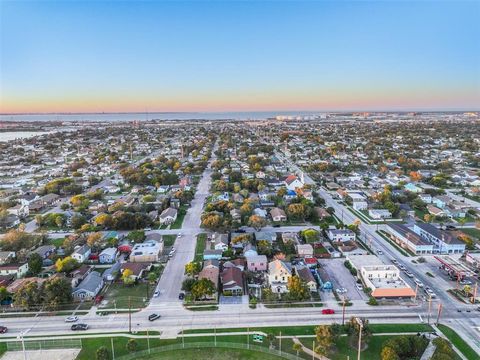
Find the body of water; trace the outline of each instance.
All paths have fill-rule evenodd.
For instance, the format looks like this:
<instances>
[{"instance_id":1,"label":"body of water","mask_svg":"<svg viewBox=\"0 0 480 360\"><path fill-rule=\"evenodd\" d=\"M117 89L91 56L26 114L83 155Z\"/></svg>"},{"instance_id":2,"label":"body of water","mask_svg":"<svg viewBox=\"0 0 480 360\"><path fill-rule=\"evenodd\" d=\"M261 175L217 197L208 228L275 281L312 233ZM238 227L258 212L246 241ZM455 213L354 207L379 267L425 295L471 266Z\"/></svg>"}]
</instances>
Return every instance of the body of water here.
<instances>
[{"instance_id":1,"label":"body of water","mask_svg":"<svg viewBox=\"0 0 480 360\"><path fill-rule=\"evenodd\" d=\"M16 131L14 132L0 132L0 142L5 142L17 139L29 138L31 137L38 136L51 133L52 132L32 131Z\"/></svg>"},{"instance_id":2,"label":"body of water","mask_svg":"<svg viewBox=\"0 0 480 360\"><path fill-rule=\"evenodd\" d=\"M306 116L318 114L322 112L294 112L290 111L284 112L277 112L186 112L170 112L134 113L100 113L58 114L17 114L13 115L5 114L0 115L0 121L82 121L134 121L157 120L190 120L194 119L205 120L220 120L224 119L243 120L261 120L274 117L278 115L293 116Z\"/></svg>"}]
</instances>

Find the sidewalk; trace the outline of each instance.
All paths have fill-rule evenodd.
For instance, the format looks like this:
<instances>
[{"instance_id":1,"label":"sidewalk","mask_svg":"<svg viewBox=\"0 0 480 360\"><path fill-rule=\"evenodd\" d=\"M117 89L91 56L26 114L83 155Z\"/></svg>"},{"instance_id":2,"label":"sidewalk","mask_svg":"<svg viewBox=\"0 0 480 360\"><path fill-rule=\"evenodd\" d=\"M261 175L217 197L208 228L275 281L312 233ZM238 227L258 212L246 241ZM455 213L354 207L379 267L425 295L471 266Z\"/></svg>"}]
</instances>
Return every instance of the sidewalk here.
<instances>
[{"instance_id":1,"label":"sidewalk","mask_svg":"<svg viewBox=\"0 0 480 360\"><path fill-rule=\"evenodd\" d=\"M292 339L294 343L299 344L302 346L302 351L308 355L315 358L315 359L324 360L330 360L330 359L326 357L316 353L309 348L305 347L296 337L292 337L294 338Z\"/></svg>"}]
</instances>

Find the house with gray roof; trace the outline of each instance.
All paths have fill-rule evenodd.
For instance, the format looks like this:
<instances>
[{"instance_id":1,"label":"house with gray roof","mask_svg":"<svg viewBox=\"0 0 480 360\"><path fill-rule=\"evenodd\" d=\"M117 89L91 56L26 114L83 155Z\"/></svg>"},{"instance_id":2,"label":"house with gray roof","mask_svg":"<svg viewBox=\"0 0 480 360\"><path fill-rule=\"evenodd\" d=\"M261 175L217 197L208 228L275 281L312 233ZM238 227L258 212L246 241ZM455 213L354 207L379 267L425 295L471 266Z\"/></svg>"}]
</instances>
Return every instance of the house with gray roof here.
<instances>
[{"instance_id":1,"label":"house with gray roof","mask_svg":"<svg viewBox=\"0 0 480 360\"><path fill-rule=\"evenodd\" d=\"M103 287L104 281L101 275L95 271L91 271L86 277L78 286L73 289L72 294L73 298L78 301L88 300L92 300L96 297Z\"/></svg>"}]
</instances>

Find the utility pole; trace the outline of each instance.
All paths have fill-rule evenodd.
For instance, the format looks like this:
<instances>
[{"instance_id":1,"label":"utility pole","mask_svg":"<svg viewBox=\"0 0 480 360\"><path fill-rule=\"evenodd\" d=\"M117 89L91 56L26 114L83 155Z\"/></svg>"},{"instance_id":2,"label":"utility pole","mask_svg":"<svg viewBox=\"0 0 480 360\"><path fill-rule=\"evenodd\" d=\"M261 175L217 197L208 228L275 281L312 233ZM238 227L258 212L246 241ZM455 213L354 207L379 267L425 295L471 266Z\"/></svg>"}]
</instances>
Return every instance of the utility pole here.
<instances>
[{"instance_id":1,"label":"utility pole","mask_svg":"<svg viewBox=\"0 0 480 360\"><path fill-rule=\"evenodd\" d=\"M312 349L312 360L315 360L315 340L313 340Z\"/></svg>"},{"instance_id":2,"label":"utility pole","mask_svg":"<svg viewBox=\"0 0 480 360\"><path fill-rule=\"evenodd\" d=\"M112 336L111 341L112 357L113 360L115 360L115 354L113 342L113 338Z\"/></svg>"},{"instance_id":3,"label":"utility pole","mask_svg":"<svg viewBox=\"0 0 480 360\"><path fill-rule=\"evenodd\" d=\"M429 325L431 313L431 306L432 298L430 294L429 296L428 305L428 309L427 324Z\"/></svg>"},{"instance_id":4,"label":"utility pole","mask_svg":"<svg viewBox=\"0 0 480 360\"><path fill-rule=\"evenodd\" d=\"M342 326L344 326L345 320L345 313L346 299L344 294L343 299L342 314Z\"/></svg>"},{"instance_id":5,"label":"utility pole","mask_svg":"<svg viewBox=\"0 0 480 360\"><path fill-rule=\"evenodd\" d=\"M418 302L417 301L418 288L418 284L416 284L415 295L414 299L414 303Z\"/></svg>"},{"instance_id":6,"label":"utility pole","mask_svg":"<svg viewBox=\"0 0 480 360\"><path fill-rule=\"evenodd\" d=\"M438 325L439 323L440 316L442 311L442 304L440 303L438 307L438 311L436 323L435 325Z\"/></svg>"},{"instance_id":7,"label":"utility pole","mask_svg":"<svg viewBox=\"0 0 480 360\"><path fill-rule=\"evenodd\" d=\"M147 328L147 340L148 352L149 354L151 353L150 346L149 335L149 331Z\"/></svg>"},{"instance_id":8,"label":"utility pole","mask_svg":"<svg viewBox=\"0 0 480 360\"><path fill-rule=\"evenodd\" d=\"M131 333L131 299L130 295L128 299L129 313L129 333Z\"/></svg>"},{"instance_id":9,"label":"utility pole","mask_svg":"<svg viewBox=\"0 0 480 360\"><path fill-rule=\"evenodd\" d=\"M357 323L358 323L360 328L359 329L358 349L358 351L357 360L360 360L361 356L361 341L363 329L363 323L361 319L357 318L356 319Z\"/></svg>"},{"instance_id":10,"label":"utility pole","mask_svg":"<svg viewBox=\"0 0 480 360\"><path fill-rule=\"evenodd\" d=\"M282 337L281 332L280 330L279 337L279 351L281 354L282 348Z\"/></svg>"},{"instance_id":11,"label":"utility pole","mask_svg":"<svg viewBox=\"0 0 480 360\"><path fill-rule=\"evenodd\" d=\"M473 290L472 304L475 304L477 295L478 287L478 283L475 283L474 292Z\"/></svg>"}]
</instances>

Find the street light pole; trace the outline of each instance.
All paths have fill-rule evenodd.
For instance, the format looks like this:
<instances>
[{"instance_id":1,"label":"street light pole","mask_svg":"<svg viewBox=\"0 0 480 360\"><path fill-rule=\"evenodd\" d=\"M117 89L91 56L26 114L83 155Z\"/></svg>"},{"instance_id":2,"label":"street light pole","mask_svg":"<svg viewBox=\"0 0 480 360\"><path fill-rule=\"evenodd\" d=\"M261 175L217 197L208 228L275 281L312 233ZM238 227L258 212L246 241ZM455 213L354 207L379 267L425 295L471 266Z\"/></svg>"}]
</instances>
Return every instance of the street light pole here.
<instances>
[{"instance_id":1,"label":"street light pole","mask_svg":"<svg viewBox=\"0 0 480 360\"><path fill-rule=\"evenodd\" d=\"M357 360L360 360L361 356L361 343L363 328L363 323L361 319L357 318L356 319L357 323L358 323L360 328L359 329L359 334L358 347L358 351Z\"/></svg>"},{"instance_id":2,"label":"street light pole","mask_svg":"<svg viewBox=\"0 0 480 360\"><path fill-rule=\"evenodd\" d=\"M429 296L428 305L428 309L427 324L429 325L431 313L431 306L432 298L430 293Z\"/></svg>"}]
</instances>

